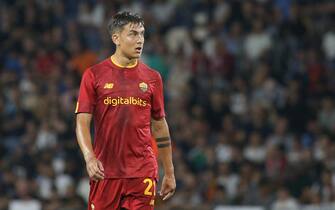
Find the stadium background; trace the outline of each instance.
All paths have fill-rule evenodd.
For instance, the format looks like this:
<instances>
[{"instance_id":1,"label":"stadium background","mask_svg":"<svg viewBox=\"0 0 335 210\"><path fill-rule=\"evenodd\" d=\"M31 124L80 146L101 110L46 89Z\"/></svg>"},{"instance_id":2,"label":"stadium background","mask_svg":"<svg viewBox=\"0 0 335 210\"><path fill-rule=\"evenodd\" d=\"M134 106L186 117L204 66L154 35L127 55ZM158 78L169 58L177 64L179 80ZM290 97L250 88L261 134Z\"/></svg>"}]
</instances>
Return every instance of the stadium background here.
<instances>
[{"instance_id":1,"label":"stadium background","mask_svg":"<svg viewBox=\"0 0 335 210\"><path fill-rule=\"evenodd\" d=\"M120 10L128 10L142 14L146 24L146 41L143 54L143 61L159 71L164 79L167 115L174 145L173 151L178 191L170 201L163 203L157 200L157 209L163 210L172 209L218 209L223 206L258 206L274 210L316 209L320 206L326 209L335 209L335 3L331 0L191 0L145 0L141 1L121 0L110 1L106 0L0 0L0 210L75 210L84 209L88 191L88 182L84 164L74 134L74 109L81 75L85 68L111 55L113 48L106 29L106 19Z\"/></svg>"}]
</instances>

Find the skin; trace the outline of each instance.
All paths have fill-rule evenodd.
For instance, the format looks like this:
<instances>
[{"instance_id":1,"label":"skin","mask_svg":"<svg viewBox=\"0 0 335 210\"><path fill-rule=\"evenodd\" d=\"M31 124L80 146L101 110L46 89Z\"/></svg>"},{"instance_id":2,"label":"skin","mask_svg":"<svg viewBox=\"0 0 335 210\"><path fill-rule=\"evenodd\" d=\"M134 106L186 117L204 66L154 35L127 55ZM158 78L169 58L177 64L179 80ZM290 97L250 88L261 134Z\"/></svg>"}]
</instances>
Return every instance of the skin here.
<instances>
[{"instance_id":1,"label":"skin","mask_svg":"<svg viewBox=\"0 0 335 210\"><path fill-rule=\"evenodd\" d=\"M144 30L145 32L144 26L140 24L128 23L128 24L124 26L122 30L115 32L112 36L112 40L116 46L116 50L114 54L112 56L113 61L122 66L127 67L125 66L130 66L136 63L138 59L139 59L142 52L144 41ZM135 49L137 48L141 48L139 51Z\"/></svg>"},{"instance_id":2,"label":"skin","mask_svg":"<svg viewBox=\"0 0 335 210\"><path fill-rule=\"evenodd\" d=\"M170 136L169 134L169 130L168 125L165 118L161 118L163 119L157 120L152 119L151 123L152 129L152 133L155 138L157 141L158 150L159 158L163 164L164 172L165 173L163 178L162 183L161 189L159 193L161 197L162 195L163 200L169 199L174 193L175 191L176 185L174 173L174 167L172 161L172 152L170 139L168 138L168 140L163 140L166 139ZM159 139L163 139L162 141L158 141ZM169 146L163 146L167 144L169 144Z\"/></svg>"},{"instance_id":3,"label":"skin","mask_svg":"<svg viewBox=\"0 0 335 210\"><path fill-rule=\"evenodd\" d=\"M121 66L127 67L136 64L142 52L144 41L144 25L133 23L127 23L121 30L117 31L111 36L112 40L116 46L116 52L110 57L114 62ZM172 161L172 157L171 142L169 138L170 135L168 125L165 118L157 120L152 119L151 123L153 136L157 139L161 139L159 142L157 141L159 155L159 159L161 160L164 170L164 175L159 193L163 200L169 199L174 194L176 187L174 172L174 167ZM86 113L79 113L76 117L76 130L77 140L84 157L86 163L86 167L89 177L94 180L97 181L104 179L104 168L101 162L96 157L93 151L93 147L91 141L90 126L92 118L92 114Z\"/></svg>"}]
</instances>

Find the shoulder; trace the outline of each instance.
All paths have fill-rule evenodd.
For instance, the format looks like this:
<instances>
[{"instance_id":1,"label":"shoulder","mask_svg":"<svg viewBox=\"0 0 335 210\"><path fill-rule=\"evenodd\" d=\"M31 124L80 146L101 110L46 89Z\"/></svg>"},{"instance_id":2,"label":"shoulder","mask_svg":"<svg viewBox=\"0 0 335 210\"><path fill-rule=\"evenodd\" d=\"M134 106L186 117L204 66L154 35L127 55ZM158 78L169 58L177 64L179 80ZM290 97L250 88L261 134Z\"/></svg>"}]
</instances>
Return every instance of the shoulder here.
<instances>
[{"instance_id":1,"label":"shoulder","mask_svg":"<svg viewBox=\"0 0 335 210\"><path fill-rule=\"evenodd\" d=\"M94 73L99 73L97 72L104 70L106 67L110 67L111 66L110 61L110 60L111 59L107 58L98 63L88 68Z\"/></svg>"},{"instance_id":2,"label":"shoulder","mask_svg":"<svg viewBox=\"0 0 335 210\"><path fill-rule=\"evenodd\" d=\"M157 80L161 80L161 76L159 72L158 71L154 69L149 67L149 66L144 63L140 61L139 66L140 70L145 74L151 79Z\"/></svg>"},{"instance_id":3,"label":"shoulder","mask_svg":"<svg viewBox=\"0 0 335 210\"><path fill-rule=\"evenodd\" d=\"M102 76L100 75L104 75L104 72L106 72L106 70L111 68L111 65L109 59L107 58L96 64L87 68L85 71L83 76L88 74L94 77L94 78L98 78Z\"/></svg>"}]
</instances>

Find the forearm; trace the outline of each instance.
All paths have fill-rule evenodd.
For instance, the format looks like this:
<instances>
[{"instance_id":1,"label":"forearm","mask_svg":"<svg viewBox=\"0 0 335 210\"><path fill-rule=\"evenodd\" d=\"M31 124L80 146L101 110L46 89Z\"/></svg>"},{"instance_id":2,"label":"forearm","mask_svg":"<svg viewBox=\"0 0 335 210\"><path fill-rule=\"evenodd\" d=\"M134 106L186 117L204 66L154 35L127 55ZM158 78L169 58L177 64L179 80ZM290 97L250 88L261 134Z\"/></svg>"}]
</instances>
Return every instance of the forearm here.
<instances>
[{"instance_id":1,"label":"forearm","mask_svg":"<svg viewBox=\"0 0 335 210\"><path fill-rule=\"evenodd\" d=\"M156 121L153 122L152 131L153 136L156 140L158 149L159 157L163 165L164 170L166 175L173 175L174 173L174 168L172 158L171 140L170 137L168 126L166 121L164 117L162 120Z\"/></svg>"},{"instance_id":2,"label":"forearm","mask_svg":"<svg viewBox=\"0 0 335 210\"><path fill-rule=\"evenodd\" d=\"M169 147L161 148L158 147L159 158L161 161L162 162L165 174L169 175L173 175L174 173L174 168L172 160L172 153L171 146L167 146Z\"/></svg>"},{"instance_id":3,"label":"forearm","mask_svg":"<svg viewBox=\"0 0 335 210\"><path fill-rule=\"evenodd\" d=\"M87 114L78 114L77 117L76 130L77 140L83 155L86 162L91 158L95 156L94 153L92 145L91 140L90 128L91 116Z\"/></svg>"}]
</instances>

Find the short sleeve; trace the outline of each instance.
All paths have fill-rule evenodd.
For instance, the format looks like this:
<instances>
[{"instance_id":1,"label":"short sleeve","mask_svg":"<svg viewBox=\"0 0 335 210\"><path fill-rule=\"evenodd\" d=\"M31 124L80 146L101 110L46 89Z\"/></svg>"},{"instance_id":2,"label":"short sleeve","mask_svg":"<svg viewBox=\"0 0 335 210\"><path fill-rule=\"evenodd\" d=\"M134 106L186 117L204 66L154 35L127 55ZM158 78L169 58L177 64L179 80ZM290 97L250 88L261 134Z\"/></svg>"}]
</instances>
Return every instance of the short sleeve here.
<instances>
[{"instance_id":1,"label":"short sleeve","mask_svg":"<svg viewBox=\"0 0 335 210\"><path fill-rule=\"evenodd\" d=\"M151 112L152 118L156 119L157 120L162 118L165 117L164 102L163 90L163 86L162 79L159 73L156 75L158 75L153 89L152 106Z\"/></svg>"},{"instance_id":2,"label":"short sleeve","mask_svg":"<svg viewBox=\"0 0 335 210\"><path fill-rule=\"evenodd\" d=\"M94 109L96 102L95 82L95 79L93 74L91 70L87 69L83 74L80 86L79 94L76 107L75 113L92 113Z\"/></svg>"}]
</instances>

